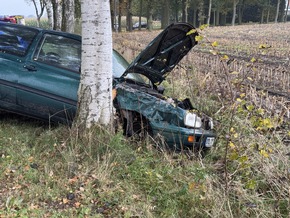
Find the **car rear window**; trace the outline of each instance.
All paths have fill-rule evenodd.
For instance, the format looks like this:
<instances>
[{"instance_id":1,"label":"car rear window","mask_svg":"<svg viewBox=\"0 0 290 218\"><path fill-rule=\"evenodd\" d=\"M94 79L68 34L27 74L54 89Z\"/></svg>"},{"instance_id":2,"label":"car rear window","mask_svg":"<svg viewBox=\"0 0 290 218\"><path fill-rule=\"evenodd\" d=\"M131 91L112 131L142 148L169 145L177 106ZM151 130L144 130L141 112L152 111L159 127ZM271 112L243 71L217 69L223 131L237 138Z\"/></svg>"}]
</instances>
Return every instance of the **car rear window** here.
<instances>
[{"instance_id":1,"label":"car rear window","mask_svg":"<svg viewBox=\"0 0 290 218\"><path fill-rule=\"evenodd\" d=\"M1 24L1 21L0 24L0 52L2 53L6 53L13 54L19 56L24 56L37 33L38 31L33 29L27 28L23 28L22 26L14 25L9 25Z\"/></svg>"}]
</instances>

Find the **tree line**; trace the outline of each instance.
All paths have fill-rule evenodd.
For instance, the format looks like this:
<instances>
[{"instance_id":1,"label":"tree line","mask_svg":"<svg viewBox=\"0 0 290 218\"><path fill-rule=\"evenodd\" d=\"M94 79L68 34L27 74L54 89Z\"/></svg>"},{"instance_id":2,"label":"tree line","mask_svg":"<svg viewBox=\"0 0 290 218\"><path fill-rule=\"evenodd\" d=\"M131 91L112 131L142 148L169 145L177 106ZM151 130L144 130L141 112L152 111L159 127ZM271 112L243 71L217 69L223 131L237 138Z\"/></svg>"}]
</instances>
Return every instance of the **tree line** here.
<instances>
[{"instance_id":1,"label":"tree line","mask_svg":"<svg viewBox=\"0 0 290 218\"><path fill-rule=\"evenodd\" d=\"M188 22L197 27L204 24L212 26L233 25L252 22L258 23L281 22L286 22L289 8L289 0L110 0L111 20L112 28L119 32L124 25L121 18L126 17L125 25L127 31L132 31L133 17L137 17L141 24L141 18L146 18L149 31L153 28L153 20L160 20L162 29L174 22ZM46 12L51 29L73 32L74 21L81 17L81 0L25 0L34 4L36 10L36 14L39 22L42 15Z\"/></svg>"}]
</instances>

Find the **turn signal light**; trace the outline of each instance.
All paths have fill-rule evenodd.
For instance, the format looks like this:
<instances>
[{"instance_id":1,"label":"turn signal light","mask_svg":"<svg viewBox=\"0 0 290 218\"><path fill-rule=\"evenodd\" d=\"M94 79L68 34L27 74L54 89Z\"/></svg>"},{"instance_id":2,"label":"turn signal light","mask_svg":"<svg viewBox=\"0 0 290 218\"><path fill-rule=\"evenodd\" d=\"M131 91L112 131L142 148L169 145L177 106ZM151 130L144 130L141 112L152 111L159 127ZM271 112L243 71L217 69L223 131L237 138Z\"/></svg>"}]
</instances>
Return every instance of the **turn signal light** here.
<instances>
[{"instance_id":1,"label":"turn signal light","mask_svg":"<svg viewBox=\"0 0 290 218\"><path fill-rule=\"evenodd\" d=\"M193 136L188 136L188 142L193 143L195 141L195 137Z\"/></svg>"}]
</instances>

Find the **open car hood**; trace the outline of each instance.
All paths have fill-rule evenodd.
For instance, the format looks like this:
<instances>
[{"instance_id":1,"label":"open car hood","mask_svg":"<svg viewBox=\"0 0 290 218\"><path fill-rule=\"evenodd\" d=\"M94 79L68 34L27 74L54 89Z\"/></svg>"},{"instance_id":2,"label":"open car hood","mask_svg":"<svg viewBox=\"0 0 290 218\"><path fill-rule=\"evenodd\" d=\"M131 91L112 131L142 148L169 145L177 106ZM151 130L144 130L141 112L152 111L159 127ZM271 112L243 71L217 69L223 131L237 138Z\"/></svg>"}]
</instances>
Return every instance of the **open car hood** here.
<instances>
[{"instance_id":1,"label":"open car hood","mask_svg":"<svg viewBox=\"0 0 290 218\"><path fill-rule=\"evenodd\" d=\"M164 30L145 48L129 66L122 76L123 77L130 73L135 73L142 74L149 78L154 84L160 84L166 77L167 73L171 71L179 62L190 50L193 47L198 43L195 38L198 34L193 26L187 23L173 23Z\"/></svg>"}]
</instances>

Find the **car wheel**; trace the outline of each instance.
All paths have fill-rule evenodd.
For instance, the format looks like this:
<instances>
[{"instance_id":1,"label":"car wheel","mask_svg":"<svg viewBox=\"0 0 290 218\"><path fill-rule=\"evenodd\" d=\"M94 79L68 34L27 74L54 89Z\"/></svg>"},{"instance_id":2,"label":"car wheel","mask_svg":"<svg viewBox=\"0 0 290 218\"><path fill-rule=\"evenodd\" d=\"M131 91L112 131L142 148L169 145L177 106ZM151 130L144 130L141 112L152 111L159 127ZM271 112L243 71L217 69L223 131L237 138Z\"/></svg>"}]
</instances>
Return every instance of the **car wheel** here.
<instances>
[{"instance_id":1,"label":"car wheel","mask_svg":"<svg viewBox=\"0 0 290 218\"><path fill-rule=\"evenodd\" d=\"M123 132L125 136L130 137L135 137L140 139L141 140L145 138L149 133L150 136L152 132L151 130L149 121L143 116L140 114L136 112L128 111L123 111Z\"/></svg>"}]
</instances>

